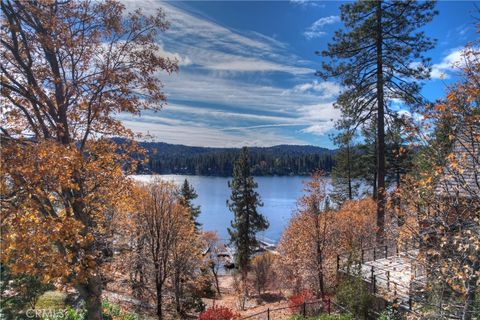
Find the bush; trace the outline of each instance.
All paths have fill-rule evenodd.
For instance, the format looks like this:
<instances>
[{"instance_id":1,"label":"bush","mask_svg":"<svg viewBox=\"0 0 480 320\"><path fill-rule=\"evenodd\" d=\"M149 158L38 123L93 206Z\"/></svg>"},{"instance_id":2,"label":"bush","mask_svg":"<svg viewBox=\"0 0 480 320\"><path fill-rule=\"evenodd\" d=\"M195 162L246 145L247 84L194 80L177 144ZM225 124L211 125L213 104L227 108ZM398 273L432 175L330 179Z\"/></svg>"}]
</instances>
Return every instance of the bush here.
<instances>
[{"instance_id":1,"label":"bush","mask_svg":"<svg viewBox=\"0 0 480 320\"><path fill-rule=\"evenodd\" d=\"M336 299L337 303L345 308L352 313L355 318L362 319L367 319L373 303L373 297L370 292L366 284L360 276L352 276L343 280L339 285L337 289L336 295Z\"/></svg>"},{"instance_id":2,"label":"bush","mask_svg":"<svg viewBox=\"0 0 480 320\"><path fill-rule=\"evenodd\" d=\"M401 320L401 318L398 314L392 307L389 307L381 313L378 319L379 320Z\"/></svg>"},{"instance_id":3,"label":"bush","mask_svg":"<svg viewBox=\"0 0 480 320\"><path fill-rule=\"evenodd\" d=\"M321 315L317 317L309 317L307 318L297 315L290 317L289 320L353 320L353 317L349 315L328 315L324 314L326 315Z\"/></svg>"},{"instance_id":4,"label":"bush","mask_svg":"<svg viewBox=\"0 0 480 320\"><path fill-rule=\"evenodd\" d=\"M213 306L200 314L198 318L198 320L230 320L239 319L240 315L232 310L226 307L220 306Z\"/></svg>"},{"instance_id":5,"label":"bush","mask_svg":"<svg viewBox=\"0 0 480 320\"><path fill-rule=\"evenodd\" d=\"M137 320L141 319L135 314L123 312L119 306L114 304L109 303L107 300L102 303L102 312L104 320ZM72 308L71 306L67 306L64 312L60 313L56 312L50 316L46 315L41 318L43 320L87 320L87 314L85 308L82 306L77 309Z\"/></svg>"},{"instance_id":6,"label":"bush","mask_svg":"<svg viewBox=\"0 0 480 320\"><path fill-rule=\"evenodd\" d=\"M35 305L35 309L52 309L57 310L66 308L65 307L65 302L67 298L66 294L60 291L48 291L41 295L38 299L38 300Z\"/></svg>"},{"instance_id":7,"label":"bush","mask_svg":"<svg viewBox=\"0 0 480 320\"><path fill-rule=\"evenodd\" d=\"M289 308L292 314L298 313L301 311L302 305L306 302L313 300L315 296L314 295L311 291L304 289L300 292L300 293L292 295L289 300Z\"/></svg>"},{"instance_id":8,"label":"bush","mask_svg":"<svg viewBox=\"0 0 480 320\"><path fill-rule=\"evenodd\" d=\"M24 313L29 309L34 309L40 296L47 291L56 288L52 285L43 283L38 277L26 274L13 274L5 263L0 263L0 297L0 319L6 318L8 319L12 318L13 319Z\"/></svg>"}]
</instances>

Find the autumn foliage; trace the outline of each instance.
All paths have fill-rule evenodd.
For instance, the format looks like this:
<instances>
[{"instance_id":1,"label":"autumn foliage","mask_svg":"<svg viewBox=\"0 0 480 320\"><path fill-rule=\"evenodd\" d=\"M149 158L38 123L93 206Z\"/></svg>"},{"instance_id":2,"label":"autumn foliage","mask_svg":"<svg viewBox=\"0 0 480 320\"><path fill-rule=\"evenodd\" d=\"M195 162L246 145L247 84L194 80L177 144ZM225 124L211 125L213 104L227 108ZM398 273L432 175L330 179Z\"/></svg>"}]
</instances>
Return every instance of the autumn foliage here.
<instances>
[{"instance_id":1,"label":"autumn foliage","mask_svg":"<svg viewBox=\"0 0 480 320\"><path fill-rule=\"evenodd\" d=\"M213 306L208 309L200 314L198 318L200 320L231 320L240 319L240 315L229 308L222 306Z\"/></svg>"},{"instance_id":2,"label":"autumn foliage","mask_svg":"<svg viewBox=\"0 0 480 320\"><path fill-rule=\"evenodd\" d=\"M376 205L372 199L368 199L347 201L341 208L337 209L325 207L325 179L319 172L312 176L311 180L306 183L305 194L299 201L299 209L290 220L281 238L278 248L280 255L277 264L277 270L285 284L298 292L303 288L307 288L313 292L319 297L332 289L335 284L336 272L336 258L337 254L351 253L352 260L363 246L371 245L374 241L376 228L375 219Z\"/></svg>"},{"instance_id":3,"label":"autumn foliage","mask_svg":"<svg viewBox=\"0 0 480 320\"><path fill-rule=\"evenodd\" d=\"M303 289L302 291L296 294L292 295L289 299L289 308L292 314L295 314L302 310L301 309L303 304L313 300L315 299L315 295L310 291L306 289Z\"/></svg>"},{"instance_id":4,"label":"autumn foliage","mask_svg":"<svg viewBox=\"0 0 480 320\"><path fill-rule=\"evenodd\" d=\"M44 280L76 287L85 300L89 319L100 319L103 268L112 255L112 219L128 207L131 184L125 176L135 170L138 157L132 159L131 154L142 155L134 145L121 152L110 136L131 138L135 135L114 115L121 113L138 115L144 110L160 110L166 99L157 72L175 72L178 68L175 61L158 55L157 35L169 26L162 11L147 16L138 11L125 14L125 6L116 1L1 1L2 18L0 35L2 44L1 89L2 119L1 196L2 262L10 266L13 271L40 275Z\"/></svg>"},{"instance_id":5,"label":"autumn foliage","mask_svg":"<svg viewBox=\"0 0 480 320\"><path fill-rule=\"evenodd\" d=\"M480 93L480 54L478 41L467 46L463 51L461 61L455 66L459 72L460 80L449 87L446 98L426 108L423 115L423 120L416 124L418 129L412 133L422 147L417 157L415 173L406 178L404 187L397 191L402 205L394 210L402 222L400 233L403 238L416 240L422 247L417 261L423 266L428 278L427 294L431 296L433 306L430 311L439 317L445 315L467 319L475 318L474 302L479 293L480 267L480 117L479 109Z\"/></svg>"}]
</instances>

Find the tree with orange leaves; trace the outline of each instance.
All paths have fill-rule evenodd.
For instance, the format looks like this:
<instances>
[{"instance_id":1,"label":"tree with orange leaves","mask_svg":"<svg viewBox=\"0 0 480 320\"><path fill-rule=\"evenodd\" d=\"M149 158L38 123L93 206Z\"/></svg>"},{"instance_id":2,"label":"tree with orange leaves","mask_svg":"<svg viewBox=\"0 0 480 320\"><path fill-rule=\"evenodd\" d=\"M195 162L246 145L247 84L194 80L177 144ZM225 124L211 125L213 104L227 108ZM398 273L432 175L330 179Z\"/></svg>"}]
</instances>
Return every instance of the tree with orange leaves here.
<instances>
[{"instance_id":1,"label":"tree with orange leaves","mask_svg":"<svg viewBox=\"0 0 480 320\"><path fill-rule=\"evenodd\" d=\"M151 286L156 295L157 313L158 319L163 319L164 297L168 280L172 284L177 312L182 313L180 301L182 286L182 282L187 275L193 275L200 259L199 244L194 222L191 218L188 208L182 205L179 191L172 182L167 182L157 179L142 188L138 204L138 213L137 226L140 236L145 238L145 254L143 258L147 266L147 284Z\"/></svg>"},{"instance_id":2,"label":"tree with orange leaves","mask_svg":"<svg viewBox=\"0 0 480 320\"><path fill-rule=\"evenodd\" d=\"M431 306L424 312L432 317L457 317L465 320L474 319L480 310L475 310L474 304L480 293L480 107L480 58L479 41L467 45L463 52L461 62L456 66L459 71L460 80L449 88L446 98L425 109L423 121L418 124L417 130L412 130L412 135L423 145L416 159L416 174L408 177L406 186L399 191L403 206L397 212L405 221L401 228L402 234L406 237L415 238L421 245L418 260L422 263L427 275L426 287L429 298L424 303Z\"/></svg>"},{"instance_id":3,"label":"tree with orange leaves","mask_svg":"<svg viewBox=\"0 0 480 320\"><path fill-rule=\"evenodd\" d=\"M278 248L280 255L278 270L296 291L306 288L306 284L311 284L311 288L318 296L325 293L326 264L326 252L330 245L329 236L333 222L330 212L324 210L326 195L326 185L324 177L321 172L314 172L309 181L305 183L304 191L305 195L298 200L298 210L291 219L281 238Z\"/></svg>"},{"instance_id":4,"label":"tree with orange leaves","mask_svg":"<svg viewBox=\"0 0 480 320\"><path fill-rule=\"evenodd\" d=\"M135 161L110 140L109 136L133 136L113 114L124 112L137 115L145 109L159 110L166 98L156 74L160 71L173 72L177 70L176 62L157 55L159 47L155 40L158 33L168 27L162 11L148 17L137 11L125 15L123 5L115 1L83 1L2 1L1 8L3 18L0 34L2 46L1 85L2 89L1 102L5 110L1 120L2 142L1 176L2 224L2 262L11 265L13 271L40 274L44 281L60 280L77 288L85 301L89 319L101 319L102 266L112 252L110 222L115 214L121 211L130 187L123 172L135 169Z\"/></svg>"},{"instance_id":5,"label":"tree with orange leaves","mask_svg":"<svg viewBox=\"0 0 480 320\"><path fill-rule=\"evenodd\" d=\"M297 291L308 288L315 292L317 296L324 294L335 285L335 267L337 254L351 252L351 256L365 245L373 243L375 239L375 202L371 199L347 201L340 209L334 210L325 205L326 198L325 180L321 172L315 172L305 186L305 194L299 201L299 211L293 216L283 234L278 248L280 255L277 268L284 280Z\"/></svg>"}]
</instances>

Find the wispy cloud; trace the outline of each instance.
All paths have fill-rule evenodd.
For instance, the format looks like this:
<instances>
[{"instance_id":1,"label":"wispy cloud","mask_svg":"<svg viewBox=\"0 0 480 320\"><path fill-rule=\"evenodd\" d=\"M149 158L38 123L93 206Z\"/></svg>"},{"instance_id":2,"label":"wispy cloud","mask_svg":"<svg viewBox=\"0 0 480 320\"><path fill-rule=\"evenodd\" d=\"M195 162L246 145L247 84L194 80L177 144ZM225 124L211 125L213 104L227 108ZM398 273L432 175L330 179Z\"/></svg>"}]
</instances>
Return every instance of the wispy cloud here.
<instances>
[{"instance_id":1,"label":"wispy cloud","mask_svg":"<svg viewBox=\"0 0 480 320\"><path fill-rule=\"evenodd\" d=\"M125 1L128 10L139 8L150 11L160 8L164 9L172 26L157 39L162 48L160 54L179 60L180 73L171 75L159 74L168 98L168 105L159 113L146 112L140 118L124 114L118 116L130 129L153 136L155 140L192 145L215 146L235 146L250 145L267 146L277 144L306 144L299 137L304 133L323 135L332 129L338 114L331 104L341 89L336 83L318 80L307 82L309 74L313 76L315 65L310 61L297 57L286 43L254 31L240 31L228 28L206 17L183 8L181 3L161 3L151 0ZM332 21L317 22L316 28L321 28Z\"/></svg>"},{"instance_id":2,"label":"wispy cloud","mask_svg":"<svg viewBox=\"0 0 480 320\"><path fill-rule=\"evenodd\" d=\"M290 0L290 4L291 3L298 6L311 7L317 7L322 8L326 5L318 1L312 0Z\"/></svg>"},{"instance_id":3,"label":"wispy cloud","mask_svg":"<svg viewBox=\"0 0 480 320\"><path fill-rule=\"evenodd\" d=\"M465 48L457 48L450 50L450 53L444 57L440 63L434 64L432 65L431 78L436 79L447 79L451 77L450 73L455 69L460 67L464 64L465 60L464 53ZM472 50L479 50L479 48L472 48Z\"/></svg>"},{"instance_id":4,"label":"wispy cloud","mask_svg":"<svg viewBox=\"0 0 480 320\"><path fill-rule=\"evenodd\" d=\"M137 132L144 132L150 134L154 139L169 143L190 145L195 146L224 147L259 146L268 146L282 144L306 144L302 141L294 138L276 134L270 131L254 130L243 130L242 134L235 133L231 134L220 129L216 128L212 128L206 125L197 125L190 123L177 124L173 127L169 125L156 122L129 120L125 120L124 122L127 127Z\"/></svg>"},{"instance_id":5,"label":"wispy cloud","mask_svg":"<svg viewBox=\"0 0 480 320\"><path fill-rule=\"evenodd\" d=\"M333 16L323 17L321 18L316 21L309 27L307 29L303 34L307 39L312 39L320 37L326 35L326 31L325 33L324 28L326 25L334 24L340 21L340 17L339 16L335 16L331 15Z\"/></svg>"}]
</instances>

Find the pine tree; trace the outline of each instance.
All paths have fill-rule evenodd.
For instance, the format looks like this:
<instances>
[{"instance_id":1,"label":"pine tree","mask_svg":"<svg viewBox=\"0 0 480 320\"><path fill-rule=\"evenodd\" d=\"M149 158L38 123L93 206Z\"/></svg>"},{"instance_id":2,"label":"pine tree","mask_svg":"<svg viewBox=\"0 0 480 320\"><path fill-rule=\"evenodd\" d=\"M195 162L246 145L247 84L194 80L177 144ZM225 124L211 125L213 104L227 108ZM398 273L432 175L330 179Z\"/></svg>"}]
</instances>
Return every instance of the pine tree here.
<instances>
[{"instance_id":1,"label":"pine tree","mask_svg":"<svg viewBox=\"0 0 480 320\"><path fill-rule=\"evenodd\" d=\"M428 67L429 59L421 55L434 47L435 41L416 31L430 21L437 13L434 9L435 2L431 1L419 2L410 0L408 1L361 1L345 4L340 7L342 20L347 30L337 30L332 41L322 55L332 60L323 63L322 68L317 74L325 78L333 77L339 78L346 91L339 96L337 106L342 111L343 119L354 127L358 127L375 115L377 122L377 195L377 222L379 240L383 239L385 212L385 177L386 173L385 162L385 118L394 111L388 107L388 100L397 99L411 105L420 105L424 103L419 93L421 86L416 80L429 79L430 68Z\"/></svg>"},{"instance_id":2,"label":"pine tree","mask_svg":"<svg viewBox=\"0 0 480 320\"><path fill-rule=\"evenodd\" d=\"M334 202L338 205L340 205L347 200L351 200L358 196L359 184L353 180L359 176L358 167L358 162L354 159L358 154L357 150L353 143L353 135L351 131L347 130L339 134L333 139L335 144L339 147L334 157L335 161L335 164L332 170L332 179L333 191L331 195Z\"/></svg>"},{"instance_id":3,"label":"pine tree","mask_svg":"<svg viewBox=\"0 0 480 320\"><path fill-rule=\"evenodd\" d=\"M269 224L265 217L257 211L257 207L263 206L259 195L255 190L258 186L252 177L247 147L243 147L238 160L234 163L233 177L232 181L227 182L231 192L230 200L227 200L227 205L229 209L234 215L234 219L231 223L231 228L228 228L231 241L234 245L236 250L236 263L242 275L243 280L245 280L248 269L251 256L257 243L256 236L257 232L268 229Z\"/></svg>"},{"instance_id":4,"label":"pine tree","mask_svg":"<svg viewBox=\"0 0 480 320\"><path fill-rule=\"evenodd\" d=\"M180 191L180 204L188 209L191 218L194 222L196 231L198 231L201 225L197 220L201 212L200 206L196 206L191 202L198 197L198 195L192 185L190 185L187 179L185 179Z\"/></svg>"}]
</instances>

